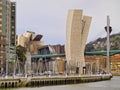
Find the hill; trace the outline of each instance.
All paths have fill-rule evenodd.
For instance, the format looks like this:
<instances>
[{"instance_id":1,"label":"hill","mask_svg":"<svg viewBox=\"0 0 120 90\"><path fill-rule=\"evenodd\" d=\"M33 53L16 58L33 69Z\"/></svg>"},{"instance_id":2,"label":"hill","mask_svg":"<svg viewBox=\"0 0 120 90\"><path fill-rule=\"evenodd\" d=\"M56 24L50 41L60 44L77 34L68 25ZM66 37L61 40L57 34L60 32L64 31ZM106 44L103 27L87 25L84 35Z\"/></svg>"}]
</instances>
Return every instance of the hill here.
<instances>
[{"instance_id":1,"label":"hill","mask_svg":"<svg viewBox=\"0 0 120 90\"><path fill-rule=\"evenodd\" d=\"M106 37L102 38L99 38L94 41L90 42L86 45L85 51L87 52L94 51L105 51L106 49ZM120 33L118 33L110 35L110 50L116 50L120 49Z\"/></svg>"}]
</instances>

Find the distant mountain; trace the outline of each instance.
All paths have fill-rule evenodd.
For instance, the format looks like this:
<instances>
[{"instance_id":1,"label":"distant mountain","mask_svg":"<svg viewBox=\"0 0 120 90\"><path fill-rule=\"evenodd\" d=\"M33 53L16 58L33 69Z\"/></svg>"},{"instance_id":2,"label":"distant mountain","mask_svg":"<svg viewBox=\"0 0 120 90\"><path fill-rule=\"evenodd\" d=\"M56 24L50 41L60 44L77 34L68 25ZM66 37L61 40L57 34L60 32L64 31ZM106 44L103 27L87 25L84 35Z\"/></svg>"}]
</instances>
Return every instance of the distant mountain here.
<instances>
[{"instance_id":1,"label":"distant mountain","mask_svg":"<svg viewBox=\"0 0 120 90\"><path fill-rule=\"evenodd\" d=\"M95 51L105 51L106 49L106 37L102 38L99 38L93 41L88 43L86 46L85 50L86 52ZM116 50L120 49L120 33L118 33L110 35L110 49L112 50Z\"/></svg>"}]
</instances>

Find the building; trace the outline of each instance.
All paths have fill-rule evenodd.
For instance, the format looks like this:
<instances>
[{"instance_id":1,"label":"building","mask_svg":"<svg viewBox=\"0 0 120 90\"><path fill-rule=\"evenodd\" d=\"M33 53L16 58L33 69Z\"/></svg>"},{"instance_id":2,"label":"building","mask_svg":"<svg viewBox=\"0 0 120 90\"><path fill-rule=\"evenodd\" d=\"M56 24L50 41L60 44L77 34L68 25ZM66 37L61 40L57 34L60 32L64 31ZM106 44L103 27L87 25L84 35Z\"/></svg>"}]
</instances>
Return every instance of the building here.
<instances>
[{"instance_id":1,"label":"building","mask_svg":"<svg viewBox=\"0 0 120 90\"><path fill-rule=\"evenodd\" d=\"M64 45L56 44L58 45L52 45L52 46L54 49L56 54L61 54L65 53L65 49Z\"/></svg>"},{"instance_id":2,"label":"building","mask_svg":"<svg viewBox=\"0 0 120 90\"><path fill-rule=\"evenodd\" d=\"M52 74L59 74L57 73L62 74L65 72L65 58L64 56L60 56L57 54L61 54L60 52L60 48L61 46L63 50L63 46L61 45L45 45L43 46L42 46L38 48L38 54L36 55L32 55L33 57L32 56L31 68L32 72L37 73L46 73L50 71L54 73ZM54 46L58 48L55 50ZM55 51L57 50L58 52Z\"/></svg>"},{"instance_id":3,"label":"building","mask_svg":"<svg viewBox=\"0 0 120 90\"><path fill-rule=\"evenodd\" d=\"M101 73L106 72L106 56L98 55L85 55L86 71L86 74L97 74Z\"/></svg>"},{"instance_id":4,"label":"building","mask_svg":"<svg viewBox=\"0 0 120 90\"><path fill-rule=\"evenodd\" d=\"M16 6L16 3L14 2L9 1L11 0L0 0L0 73L2 73L6 70L3 69L5 69L5 64L9 62L10 59L14 59L10 57L14 56L11 54L10 56L10 51L11 45L14 46L15 46L15 38L12 38L17 36L15 36L16 34L16 24L15 26L16 22L16 16L15 12L16 14L16 8L15 10ZM8 65L6 68L7 69L8 69ZM13 52L15 52L14 50Z\"/></svg>"},{"instance_id":5,"label":"building","mask_svg":"<svg viewBox=\"0 0 120 90\"><path fill-rule=\"evenodd\" d=\"M38 54L38 48L44 45L44 42L42 41L41 40L43 36L41 34L37 34L36 36L35 32L29 31L26 32L20 36L17 37L17 46L21 45L21 46L26 48L27 49L26 56L26 70L29 75L31 72L32 67L31 56L33 54Z\"/></svg>"},{"instance_id":6,"label":"building","mask_svg":"<svg viewBox=\"0 0 120 90\"><path fill-rule=\"evenodd\" d=\"M106 56L98 55L85 55L86 67L86 73L89 74L94 74L103 73L107 73L107 68L106 70L107 64L106 62L107 58ZM110 61L111 73L114 75L120 75L120 54L116 54L111 56L110 57Z\"/></svg>"},{"instance_id":7,"label":"building","mask_svg":"<svg viewBox=\"0 0 120 90\"><path fill-rule=\"evenodd\" d=\"M27 48L28 49L29 49L31 54L38 54L38 48L44 45L44 41L41 40L43 36L41 34L37 34L36 36L35 32L28 31L23 34L24 35L18 36L17 41L17 46L20 45Z\"/></svg>"},{"instance_id":8,"label":"building","mask_svg":"<svg viewBox=\"0 0 120 90\"><path fill-rule=\"evenodd\" d=\"M44 35L39 34L35 34L35 32L29 31L26 32L22 34L22 35L17 37L17 46L21 45L21 46L26 48L27 49L26 56L26 67L28 75L30 72L31 74L31 69L33 69L32 66L33 66L31 60L32 62L31 57L31 55L38 54L39 54L39 50L38 49L44 45L44 41L41 40L43 36Z\"/></svg>"},{"instance_id":9,"label":"building","mask_svg":"<svg viewBox=\"0 0 120 90\"><path fill-rule=\"evenodd\" d=\"M84 51L85 47L88 34L90 26L91 20L92 18L89 16L83 16L83 11L81 10L69 10L67 19L66 32L66 43L65 48L66 58L68 63L70 67L69 66L70 73L75 73L76 69L79 68L80 72L81 73L82 73L82 69L85 69Z\"/></svg>"}]
</instances>

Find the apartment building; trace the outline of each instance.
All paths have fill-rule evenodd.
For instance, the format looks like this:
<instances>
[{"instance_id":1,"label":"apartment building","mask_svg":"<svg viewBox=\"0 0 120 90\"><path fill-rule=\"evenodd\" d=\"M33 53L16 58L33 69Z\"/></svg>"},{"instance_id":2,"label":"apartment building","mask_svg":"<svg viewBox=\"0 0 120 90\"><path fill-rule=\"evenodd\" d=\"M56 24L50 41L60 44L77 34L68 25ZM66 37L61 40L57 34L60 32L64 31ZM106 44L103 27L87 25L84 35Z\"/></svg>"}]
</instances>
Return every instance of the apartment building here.
<instances>
[{"instance_id":1,"label":"apartment building","mask_svg":"<svg viewBox=\"0 0 120 90\"><path fill-rule=\"evenodd\" d=\"M16 24L15 26L16 22L15 23L16 17L15 19L16 15L16 11L15 7L16 9L16 3L14 2L9 1L11 0L0 0L0 73L1 73L6 70L4 70L5 68L6 62L9 62L10 56L11 58L10 51L11 45L15 47L15 43L16 31ZM15 54L15 51L14 52Z\"/></svg>"}]
</instances>

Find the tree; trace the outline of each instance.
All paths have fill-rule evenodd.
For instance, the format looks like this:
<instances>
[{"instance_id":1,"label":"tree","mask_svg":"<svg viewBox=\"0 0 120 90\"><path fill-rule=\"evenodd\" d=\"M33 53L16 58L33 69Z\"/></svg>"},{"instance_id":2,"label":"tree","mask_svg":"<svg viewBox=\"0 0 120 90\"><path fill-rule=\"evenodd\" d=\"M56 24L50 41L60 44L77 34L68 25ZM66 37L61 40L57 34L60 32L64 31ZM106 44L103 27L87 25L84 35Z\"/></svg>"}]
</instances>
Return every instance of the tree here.
<instances>
[{"instance_id":1,"label":"tree","mask_svg":"<svg viewBox=\"0 0 120 90\"><path fill-rule=\"evenodd\" d=\"M27 49L24 47L20 45L16 47L16 54L17 54L17 57L20 64L20 65L23 71L24 70L24 66L26 61L26 52L27 52ZM24 71L23 72L24 72Z\"/></svg>"}]
</instances>

